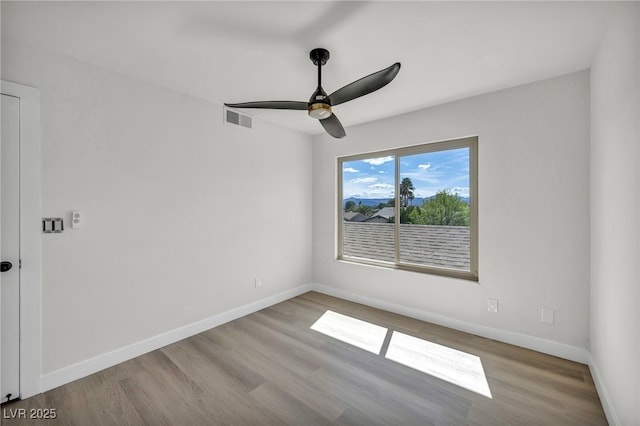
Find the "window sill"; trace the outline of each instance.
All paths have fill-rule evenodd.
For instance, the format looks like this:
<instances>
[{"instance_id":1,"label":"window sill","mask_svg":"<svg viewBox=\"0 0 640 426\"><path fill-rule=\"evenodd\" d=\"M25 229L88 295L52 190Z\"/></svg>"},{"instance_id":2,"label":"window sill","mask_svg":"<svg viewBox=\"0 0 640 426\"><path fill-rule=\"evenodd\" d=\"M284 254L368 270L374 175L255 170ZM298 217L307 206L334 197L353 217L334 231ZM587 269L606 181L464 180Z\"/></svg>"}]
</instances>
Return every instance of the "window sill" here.
<instances>
[{"instance_id":1,"label":"window sill","mask_svg":"<svg viewBox=\"0 0 640 426\"><path fill-rule=\"evenodd\" d=\"M336 259L337 261L352 264L362 265L380 268L390 270L396 270L420 273L430 275L434 275L471 281L478 283L479 277L477 273L443 268L431 267L402 263L398 264L355 257L341 256Z\"/></svg>"}]
</instances>

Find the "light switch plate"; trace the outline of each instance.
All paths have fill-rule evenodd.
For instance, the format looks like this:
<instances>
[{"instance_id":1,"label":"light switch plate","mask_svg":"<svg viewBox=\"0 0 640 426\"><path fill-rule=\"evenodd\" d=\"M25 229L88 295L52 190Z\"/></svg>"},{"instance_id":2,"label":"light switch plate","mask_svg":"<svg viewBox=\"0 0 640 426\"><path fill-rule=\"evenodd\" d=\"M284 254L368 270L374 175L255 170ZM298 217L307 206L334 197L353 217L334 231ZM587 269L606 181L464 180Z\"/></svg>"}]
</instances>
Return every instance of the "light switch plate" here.
<instances>
[{"instance_id":1,"label":"light switch plate","mask_svg":"<svg viewBox=\"0 0 640 426\"><path fill-rule=\"evenodd\" d=\"M49 218L42 218L43 233L62 233L64 230L64 225L63 218L47 217Z\"/></svg>"}]
</instances>

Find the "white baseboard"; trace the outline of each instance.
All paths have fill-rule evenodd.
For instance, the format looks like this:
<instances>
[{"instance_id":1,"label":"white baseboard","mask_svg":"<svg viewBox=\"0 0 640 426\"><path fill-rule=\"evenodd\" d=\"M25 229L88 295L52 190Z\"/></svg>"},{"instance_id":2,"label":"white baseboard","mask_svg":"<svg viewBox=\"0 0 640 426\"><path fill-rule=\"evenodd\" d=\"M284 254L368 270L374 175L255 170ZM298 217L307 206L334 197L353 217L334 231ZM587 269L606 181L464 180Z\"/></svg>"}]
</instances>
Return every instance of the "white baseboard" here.
<instances>
[{"instance_id":1,"label":"white baseboard","mask_svg":"<svg viewBox=\"0 0 640 426\"><path fill-rule=\"evenodd\" d=\"M599 397L608 422L611 425L622 425L614 409L610 395L602 379L602 375L599 368L591 355L589 353L589 360L588 365Z\"/></svg>"},{"instance_id":2,"label":"white baseboard","mask_svg":"<svg viewBox=\"0 0 640 426\"><path fill-rule=\"evenodd\" d=\"M356 294L337 288L315 283L310 286L315 291L381 309L435 324L466 332L479 336L522 347L566 359L586 364L589 360L589 352L585 349L565 344L523 334L489 327L451 318L441 315Z\"/></svg>"},{"instance_id":3,"label":"white baseboard","mask_svg":"<svg viewBox=\"0 0 640 426\"><path fill-rule=\"evenodd\" d=\"M79 379L157 349L184 339L239 318L281 302L309 291L313 288L309 283L230 310L194 323L176 329L83 361L43 375L40 379L40 391L44 392Z\"/></svg>"}]
</instances>

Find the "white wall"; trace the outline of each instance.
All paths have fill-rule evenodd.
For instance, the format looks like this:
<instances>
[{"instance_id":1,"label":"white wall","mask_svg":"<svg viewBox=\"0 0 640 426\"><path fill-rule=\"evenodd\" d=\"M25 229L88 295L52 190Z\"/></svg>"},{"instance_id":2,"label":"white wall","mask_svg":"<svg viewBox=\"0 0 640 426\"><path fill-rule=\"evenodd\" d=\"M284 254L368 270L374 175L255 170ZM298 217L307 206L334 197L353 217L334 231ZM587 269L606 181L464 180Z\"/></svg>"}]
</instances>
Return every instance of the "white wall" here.
<instances>
[{"instance_id":1,"label":"white wall","mask_svg":"<svg viewBox=\"0 0 640 426\"><path fill-rule=\"evenodd\" d=\"M591 322L590 345L592 364L597 372L600 395L611 422L626 425L640 425L640 220L640 35L638 29L640 25L640 7L636 3L618 5L612 15L591 71L591 200Z\"/></svg>"},{"instance_id":2,"label":"white wall","mask_svg":"<svg viewBox=\"0 0 640 426\"><path fill-rule=\"evenodd\" d=\"M310 282L311 276L311 138L255 119L253 131L222 123L222 106L209 103L4 38L2 42L2 79L37 87L41 91L42 139L42 216L63 216L66 226L64 234L42 235L42 373L47 373ZM82 229L70 229L70 211L81 210L86 219ZM256 275L262 278L265 285L258 290L253 286Z\"/></svg>"},{"instance_id":3,"label":"white wall","mask_svg":"<svg viewBox=\"0 0 640 426\"><path fill-rule=\"evenodd\" d=\"M347 138L337 141L321 135L315 138L313 148L314 177L313 182L313 280L336 294L349 294L395 306L447 324L473 325L473 330L496 336L511 334L509 340L527 345L527 335L538 339L535 348L547 341L559 342L559 354L582 359L588 346L589 294L589 72L583 71L577 73L451 103L347 129ZM346 155L468 136L479 135L479 284L462 280L353 264L336 260L336 157ZM556 313L555 324L547 325L540 322L540 307L554 308ZM487 313L488 297L499 299L499 314Z\"/></svg>"}]
</instances>

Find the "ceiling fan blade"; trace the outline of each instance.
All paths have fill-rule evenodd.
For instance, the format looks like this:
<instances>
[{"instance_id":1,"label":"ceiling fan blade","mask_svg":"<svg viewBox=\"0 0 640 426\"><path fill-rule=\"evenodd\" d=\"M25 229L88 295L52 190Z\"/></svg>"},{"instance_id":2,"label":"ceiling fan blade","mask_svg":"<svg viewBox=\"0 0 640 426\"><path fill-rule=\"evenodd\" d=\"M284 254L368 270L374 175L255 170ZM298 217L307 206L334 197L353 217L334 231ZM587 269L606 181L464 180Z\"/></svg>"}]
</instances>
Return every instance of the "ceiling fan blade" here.
<instances>
[{"instance_id":1,"label":"ceiling fan blade","mask_svg":"<svg viewBox=\"0 0 640 426\"><path fill-rule=\"evenodd\" d=\"M335 114L330 115L327 119L319 120L321 124L328 133L335 138L341 138L346 136L345 130Z\"/></svg>"},{"instance_id":2,"label":"ceiling fan blade","mask_svg":"<svg viewBox=\"0 0 640 426\"><path fill-rule=\"evenodd\" d=\"M307 110L308 106L308 102L294 101L258 101L256 102L235 103L233 104L229 103L225 103L225 106L233 108L245 108L268 109L274 109L297 110Z\"/></svg>"},{"instance_id":3,"label":"ceiling fan blade","mask_svg":"<svg viewBox=\"0 0 640 426\"><path fill-rule=\"evenodd\" d=\"M400 70L401 64L398 62L387 68L369 75L351 83L337 90L330 95L329 96L332 105L338 105L365 95L375 91L390 83L396 76Z\"/></svg>"}]
</instances>

